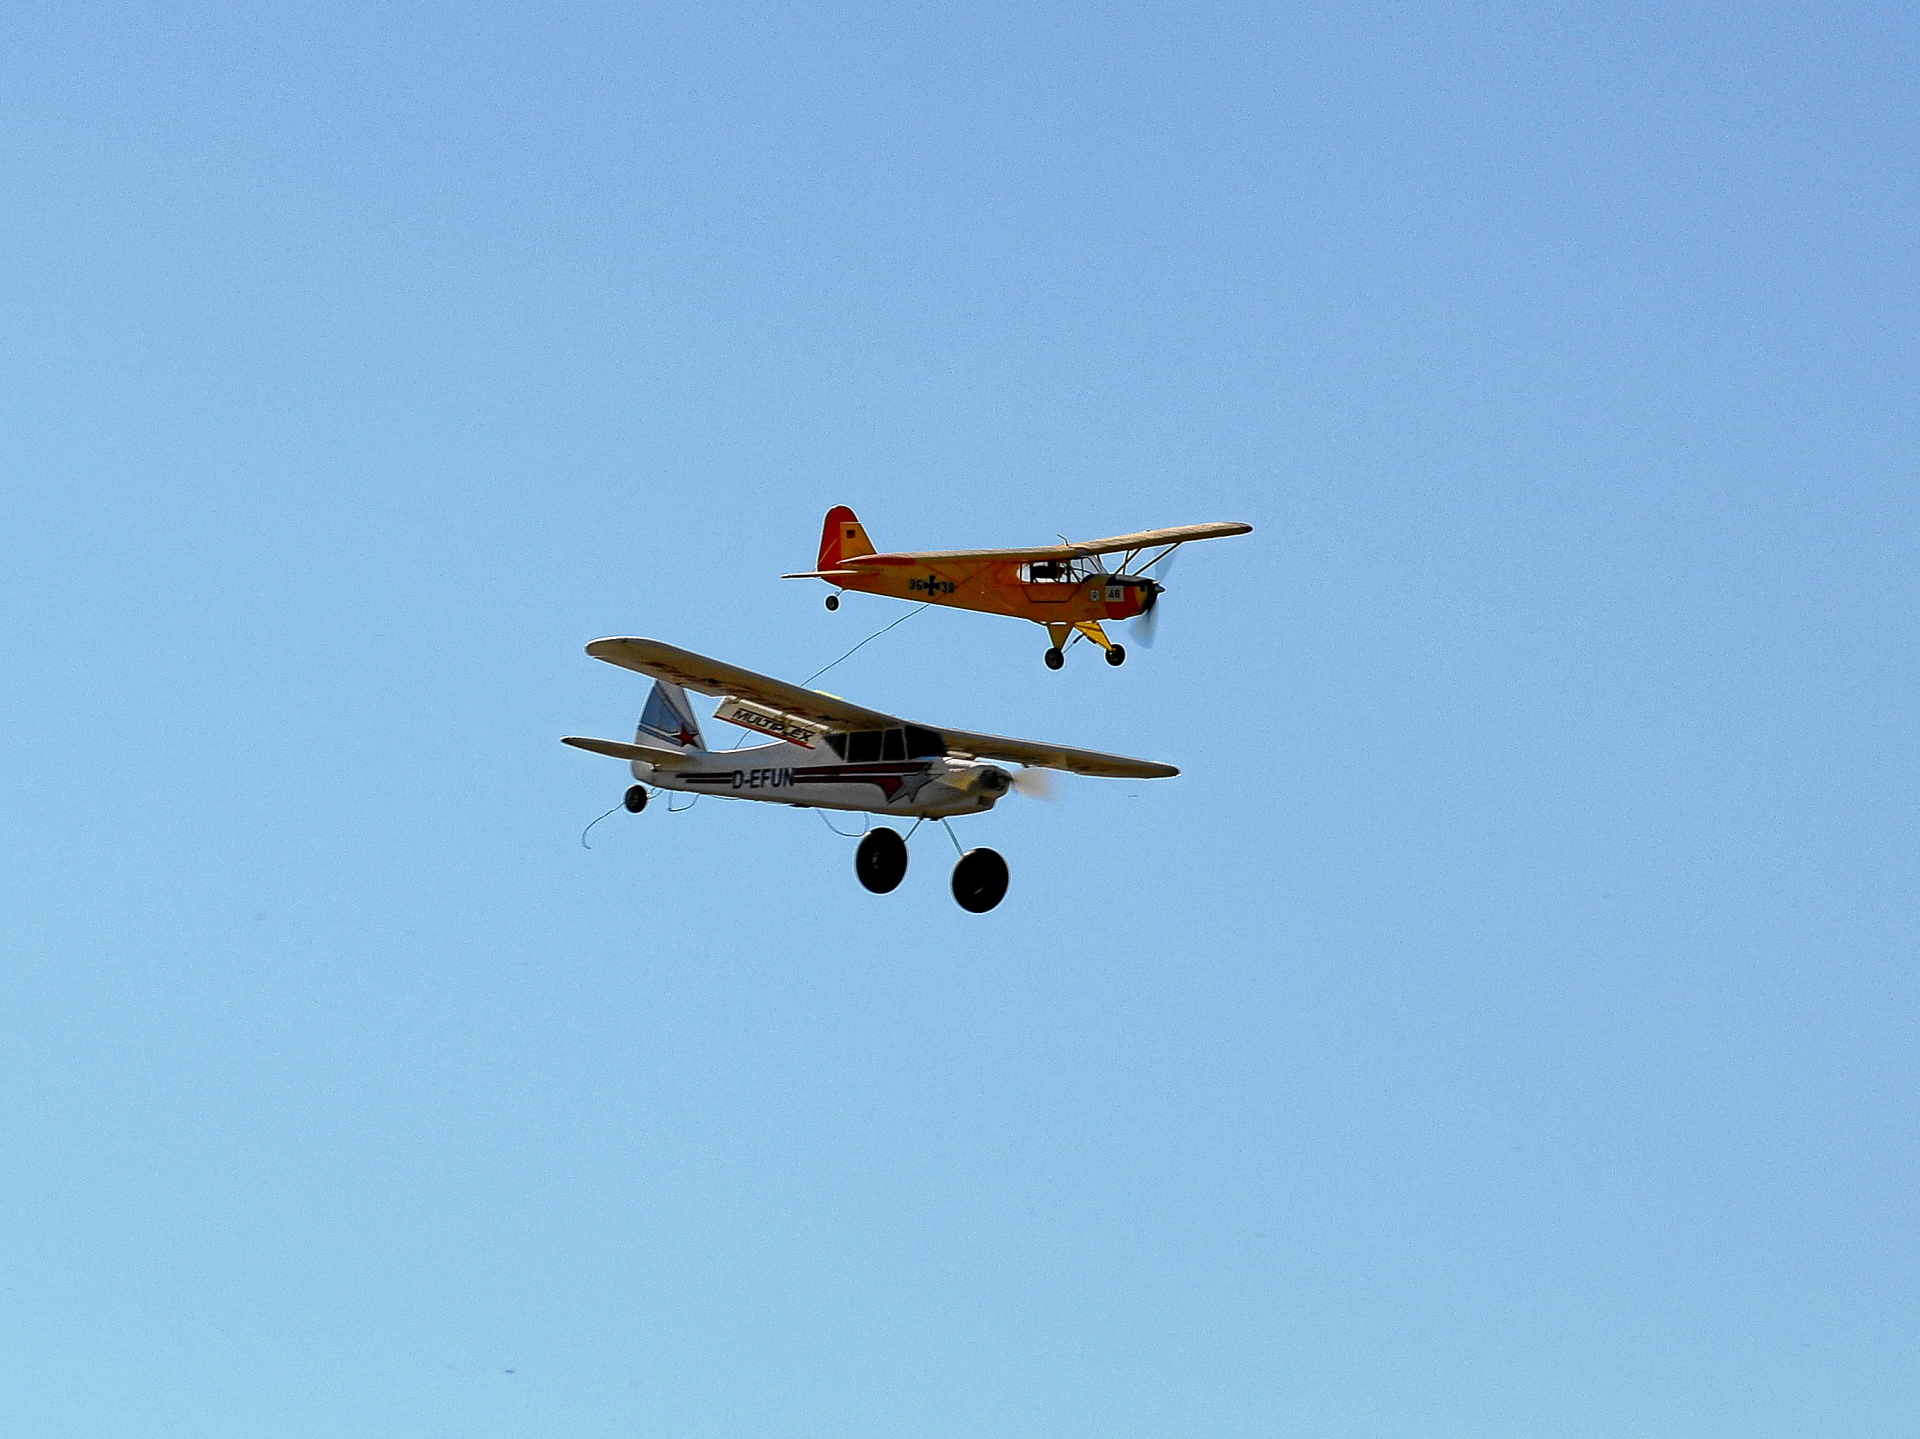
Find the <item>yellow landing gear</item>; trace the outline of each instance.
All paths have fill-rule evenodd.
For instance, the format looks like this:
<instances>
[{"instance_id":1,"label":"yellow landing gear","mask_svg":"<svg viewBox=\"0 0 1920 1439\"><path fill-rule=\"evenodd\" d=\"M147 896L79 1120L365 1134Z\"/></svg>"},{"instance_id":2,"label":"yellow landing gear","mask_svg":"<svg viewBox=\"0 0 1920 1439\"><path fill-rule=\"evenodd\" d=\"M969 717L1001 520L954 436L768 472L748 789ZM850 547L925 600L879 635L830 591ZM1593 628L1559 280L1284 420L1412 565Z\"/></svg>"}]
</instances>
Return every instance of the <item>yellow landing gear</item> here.
<instances>
[{"instance_id":1,"label":"yellow landing gear","mask_svg":"<svg viewBox=\"0 0 1920 1439\"><path fill-rule=\"evenodd\" d=\"M1048 668L1058 670L1064 665L1064 650L1073 633L1073 626L1065 623L1047 623L1046 626L1052 646L1045 652L1044 659Z\"/></svg>"},{"instance_id":2,"label":"yellow landing gear","mask_svg":"<svg viewBox=\"0 0 1920 1439\"><path fill-rule=\"evenodd\" d=\"M1074 629L1087 638L1100 645L1105 652L1106 661L1111 665L1116 666L1123 664L1126 657L1125 648L1108 639L1099 621L1089 621L1075 624Z\"/></svg>"},{"instance_id":3,"label":"yellow landing gear","mask_svg":"<svg viewBox=\"0 0 1920 1439\"><path fill-rule=\"evenodd\" d=\"M1125 662L1126 654L1124 647L1110 640L1097 620L1067 624L1051 622L1045 624L1053 645L1044 654L1045 664L1051 669L1057 670L1063 667L1065 647L1076 637L1083 637L1099 645L1105 653L1106 662L1117 667Z\"/></svg>"}]
</instances>

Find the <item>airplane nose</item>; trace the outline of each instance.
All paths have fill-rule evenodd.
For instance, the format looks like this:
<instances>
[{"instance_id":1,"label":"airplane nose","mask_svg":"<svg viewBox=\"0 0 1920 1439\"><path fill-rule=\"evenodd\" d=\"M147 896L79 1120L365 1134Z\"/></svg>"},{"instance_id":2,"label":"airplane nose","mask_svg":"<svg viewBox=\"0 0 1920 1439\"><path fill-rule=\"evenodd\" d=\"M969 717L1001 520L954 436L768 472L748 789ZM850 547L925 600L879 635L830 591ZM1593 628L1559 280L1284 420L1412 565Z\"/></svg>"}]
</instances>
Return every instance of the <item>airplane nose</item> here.
<instances>
[{"instance_id":1,"label":"airplane nose","mask_svg":"<svg viewBox=\"0 0 1920 1439\"><path fill-rule=\"evenodd\" d=\"M1164 586L1155 580L1144 580L1144 586L1140 596L1140 608L1137 619L1136 632L1140 642L1146 648L1153 647L1158 620L1157 605L1159 597L1164 591Z\"/></svg>"},{"instance_id":2,"label":"airplane nose","mask_svg":"<svg viewBox=\"0 0 1920 1439\"><path fill-rule=\"evenodd\" d=\"M1010 773L996 765L963 764L947 772L946 783L955 790L988 799L996 799L1012 788L1013 779Z\"/></svg>"}]
</instances>

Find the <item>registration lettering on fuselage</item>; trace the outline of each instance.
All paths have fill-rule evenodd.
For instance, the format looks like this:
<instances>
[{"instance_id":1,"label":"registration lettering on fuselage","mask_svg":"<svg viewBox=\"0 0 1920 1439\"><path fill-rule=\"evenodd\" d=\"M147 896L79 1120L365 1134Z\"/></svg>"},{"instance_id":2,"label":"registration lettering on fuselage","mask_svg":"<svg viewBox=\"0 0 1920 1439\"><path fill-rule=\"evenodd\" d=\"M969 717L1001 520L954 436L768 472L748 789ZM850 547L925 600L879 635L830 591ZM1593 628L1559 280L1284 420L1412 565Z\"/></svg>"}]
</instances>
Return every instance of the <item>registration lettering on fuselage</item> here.
<instances>
[{"instance_id":1,"label":"registration lettering on fuselage","mask_svg":"<svg viewBox=\"0 0 1920 1439\"><path fill-rule=\"evenodd\" d=\"M794 784L794 767L765 767L761 768L690 773L684 776L686 782L719 787L723 786L734 790L789 787Z\"/></svg>"}]
</instances>

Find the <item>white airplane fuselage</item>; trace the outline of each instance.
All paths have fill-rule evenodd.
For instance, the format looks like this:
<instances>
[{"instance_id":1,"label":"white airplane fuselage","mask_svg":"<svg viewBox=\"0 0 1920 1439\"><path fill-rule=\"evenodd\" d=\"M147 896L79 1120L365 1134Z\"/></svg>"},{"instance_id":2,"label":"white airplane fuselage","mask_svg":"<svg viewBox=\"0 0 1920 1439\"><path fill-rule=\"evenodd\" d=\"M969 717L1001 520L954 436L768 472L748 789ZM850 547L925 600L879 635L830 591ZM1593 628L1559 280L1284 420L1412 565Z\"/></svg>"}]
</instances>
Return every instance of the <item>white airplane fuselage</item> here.
<instances>
[{"instance_id":1,"label":"white airplane fuselage","mask_svg":"<svg viewBox=\"0 0 1920 1439\"><path fill-rule=\"evenodd\" d=\"M1010 789L1012 778L1007 770L986 761L957 757L941 757L845 760L824 745L816 749L784 742L727 751L690 750L684 764L655 766L636 759L630 766L635 779L662 789L809 807L931 818L986 812Z\"/></svg>"}]
</instances>

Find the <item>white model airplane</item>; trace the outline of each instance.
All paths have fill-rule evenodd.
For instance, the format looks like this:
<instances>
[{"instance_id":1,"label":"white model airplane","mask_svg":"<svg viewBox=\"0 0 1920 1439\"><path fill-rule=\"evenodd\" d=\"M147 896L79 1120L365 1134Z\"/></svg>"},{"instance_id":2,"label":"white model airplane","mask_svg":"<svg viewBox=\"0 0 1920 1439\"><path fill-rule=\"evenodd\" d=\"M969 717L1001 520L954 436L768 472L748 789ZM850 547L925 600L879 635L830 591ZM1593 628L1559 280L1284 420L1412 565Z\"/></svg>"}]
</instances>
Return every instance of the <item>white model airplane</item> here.
<instances>
[{"instance_id":1,"label":"white model airplane","mask_svg":"<svg viewBox=\"0 0 1920 1439\"><path fill-rule=\"evenodd\" d=\"M925 820L984 812L1024 781L994 761L1089 775L1139 779L1175 776L1174 766L1073 748L921 725L644 638L603 638L586 645L588 655L655 679L632 743L573 736L562 743L628 761L637 783L626 792L625 805L636 814L646 807L649 784L661 789ZM1003 857L989 848L965 851L953 872L952 890L960 906L977 914L993 909L1005 894L1009 875ZM856 875L869 891L887 893L903 880L909 858L904 838L890 827L867 832L856 854ZM742 750L708 751L685 691L722 697L714 717L773 738L776 742Z\"/></svg>"}]
</instances>

